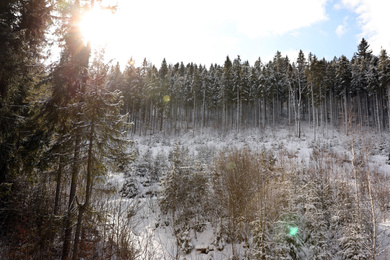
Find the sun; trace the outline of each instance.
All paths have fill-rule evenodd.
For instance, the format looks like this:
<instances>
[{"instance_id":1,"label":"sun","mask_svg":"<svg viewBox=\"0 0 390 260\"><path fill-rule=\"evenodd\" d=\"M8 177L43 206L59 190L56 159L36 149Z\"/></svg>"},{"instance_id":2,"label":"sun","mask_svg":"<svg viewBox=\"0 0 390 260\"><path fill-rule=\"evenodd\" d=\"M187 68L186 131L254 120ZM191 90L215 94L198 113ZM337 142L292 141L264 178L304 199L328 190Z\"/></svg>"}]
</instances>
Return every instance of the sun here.
<instances>
[{"instance_id":1,"label":"sun","mask_svg":"<svg viewBox=\"0 0 390 260\"><path fill-rule=\"evenodd\" d=\"M80 18L78 26L80 30L82 39L85 44L89 43L92 50L99 50L104 49L105 57L106 61L118 61L123 65L127 65L128 59L135 50L133 46L134 40L134 24L132 18L132 14L128 9L124 9L114 1L104 0L102 1L95 1L94 7L89 10L84 12Z\"/></svg>"},{"instance_id":2,"label":"sun","mask_svg":"<svg viewBox=\"0 0 390 260\"><path fill-rule=\"evenodd\" d=\"M111 10L101 8L100 6L96 6L88 11L84 13L80 21L79 25L84 42L88 42L94 47L104 47L113 39L114 33L116 27L114 21L115 17Z\"/></svg>"}]
</instances>

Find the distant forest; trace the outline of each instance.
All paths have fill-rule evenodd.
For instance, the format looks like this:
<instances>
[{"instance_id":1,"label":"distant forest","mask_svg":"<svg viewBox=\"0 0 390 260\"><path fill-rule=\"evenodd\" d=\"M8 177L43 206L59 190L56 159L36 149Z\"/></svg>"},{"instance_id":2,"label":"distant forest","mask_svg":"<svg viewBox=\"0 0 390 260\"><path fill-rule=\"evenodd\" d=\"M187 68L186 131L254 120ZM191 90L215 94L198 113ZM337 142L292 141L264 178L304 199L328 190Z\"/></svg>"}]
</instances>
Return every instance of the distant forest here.
<instances>
[{"instance_id":1,"label":"distant forest","mask_svg":"<svg viewBox=\"0 0 390 260\"><path fill-rule=\"evenodd\" d=\"M277 52L272 62L264 63L259 59L253 66L237 57L233 61L228 57L223 65L212 65L208 68L200 65L178 63L172 66L163 60L159 69L145 61L140 67L135 67L131 60L122 73L119 65L113 66L104 62L104 51L98 51L93 55L89 44L83 42L78 25L81 15L94 1L9 0L0 2L0 259L98 259L130 259L134 249L132 242L118 223L107 223L112 219L121 218L121 210L110 208L109 201L117 189L104 182L110 172L127 172L136 155L128 138L128 132L143 135L161 132L175 134L185 131L197 131L207 127L218 131L241 130L245 128L290 125L297 136L301 136L301 123L305 120L312 128L316 137L327 127L338 127L347 133L353 129L369 128L379 132L389 130L390 104L390 59L384 49L378 57L372 54L368 44L363 38L351 60L343 56L327 62L310 53L306 58L302 51L295 62ZM53 31L58 38L61 49L61 58L49 66L47 50L51 48L49 36Z\"/></svg>"},{"instance_id":2,"label":"distant forest","mask_svg":"<svg viewBox=\"0 0 390 260\"><path fill-rule=\"evenodd\" d=\"M344 56L328 61L310 53L307 57L300 50L297 61L292 61L277 51L272 61L263 63L260 58L251 66L248 61L242 61L239 56L232 61L228 56L223 66L215 64L208 68L202 65L177 63L169 66L164 58L159 69L145 60L141 67L135 67L132 59L122 74L118 64L111 69L109 85L113 88L121 90L124 97L124 112L129 113L129 120L135 124L131 131L140 134L152 133L163 130L172 133L209 127L221 130L237 130L254 127L274 126L281 124L295 125L295 132L300 135L300 122L307 121L314 131L330 126L344 127L347 132L349 127L355 126L359 128L370 127L379 131L389 128L390 61L386 50L382 50L379 57L372 54L367 41L362 39L351 61Z\"/></svg>"}]
</instances>

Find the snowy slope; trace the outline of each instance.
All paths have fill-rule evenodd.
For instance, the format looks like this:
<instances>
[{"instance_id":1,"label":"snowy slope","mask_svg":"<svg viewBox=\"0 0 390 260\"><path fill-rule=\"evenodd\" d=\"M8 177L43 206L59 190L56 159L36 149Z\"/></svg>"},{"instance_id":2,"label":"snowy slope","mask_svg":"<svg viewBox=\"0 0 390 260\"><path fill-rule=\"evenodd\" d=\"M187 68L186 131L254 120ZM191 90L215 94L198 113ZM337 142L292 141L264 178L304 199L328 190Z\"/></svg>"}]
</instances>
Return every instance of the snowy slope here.
<instances>
[{"instance_id":1,"label":"snowy slope","mask_svg":"<svg viewBox=\"0 0 390 260\"><path fill-rule=\"evenodd\" d=\"M157 201L161 187L160 183L162 176L169 166L168 157L174 146L179 145L188 148L193 160L197 160L206 165L210 164L220 150L235 147L239 148L246 147L252 150L272 149L278 159L294 160L299 164L309 167L311 155L315 147L323 147L347 161L351 159L351 141L356 142L355 146L361 145L356 140L362 140L362 135L358 136L347 136L335 130L323 134L315 141L311 131L304 131L300 139L294 136L292 130L280 128L261 130L253 129L242 132L233 132L226 134L218 134L210 130L199 133L187 133L180 136L155 135L151 136L131 136L139 155L135 165L149 168L140 174L135 171L128 175L113 175L111 180L121 187L130 177L135 184L136 190L132 198L123 199L131 203L137 202L141 206L134 218L135 225L133 235L137 241L141 259L228 259L231 254L231 248L228 244L220 245L215 244L215 228L208 224L204 232L196 234L186 234L193 248L190 254L184 254L178 251L172 225L168 219L162 217ZM390 176L389 153L389 135L376 136L372 134L363 139L368 139L371 145L372 155L370 159L370 167L376 171ZM390 250L385 249L390 243L390 219L388 214L381 217L379 227L380 233L379 237L381 248L384 252L379 259L385 259L385 254L390 257ZM149 166L159 160L165 162L154 165L156 171L160 171L158 180L152 180L148 174L151 170ZM238 250L245 254L245 248L239 245Z\"/></svg>"}]
</instances>

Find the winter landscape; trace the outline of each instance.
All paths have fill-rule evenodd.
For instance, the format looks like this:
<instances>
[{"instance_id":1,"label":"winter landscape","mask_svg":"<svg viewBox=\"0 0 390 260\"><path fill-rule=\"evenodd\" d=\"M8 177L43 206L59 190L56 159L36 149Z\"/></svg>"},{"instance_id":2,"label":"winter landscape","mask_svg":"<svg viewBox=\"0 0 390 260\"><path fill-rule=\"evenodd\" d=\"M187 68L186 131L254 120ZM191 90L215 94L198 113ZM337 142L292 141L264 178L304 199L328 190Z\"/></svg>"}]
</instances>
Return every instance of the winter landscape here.
<instances>
[{"instance_id":1,"label":"winter landscape","mask_svg":"<svg viewBox=\"0 0 390 260\"><path fill-rule=\"evenodd\" d=\"M96 30L99 19L105 21L120 8L99 1L12 0L0 4L0 259L129 259L152 260L156 259L217 260L232 259L390 259L390 59L385 48L375 54L366 38L360 38L350 58L344 55L330 59L320 58L311 52L297 51L298 57L290 57L278 51L269 59L258 58L252 63L237 56L225 55L223 64L213 63L209 66L192 62L169 63L165 58L157 66L145 58L139 66L131 57L123 68L119 62L107 61L106 47L94 45L97 36L103 32L103 24ZM59 60L52 60L56 45Z\"/></svg>"},{"instance_id":2,"label":"winter landscape","mask_svg":"<svg viewBox=\"0 0 390 260\"><path fill-rule=\"evenodd\" d=\"M377 259L387 259L389 250L388 195L378 194L388 189L387 176L390 169L388 154L384 149L388 146L388 135L379 136L371 133L346 135L334 130L322 134L318 141L314 141L312 132L305 127L305 134L300 139L291 134L291 129L250 130L220 135L208 131L193 138L192 133L187 133L181 136L149 137L137 137L138 157L132 174L112 177L114 182L125 183L122 192L129 198L134 198L142 207L137 215L134 227L145 248L144 254L150 259L231 259L234 254L239 259L289 259L352 259L370 259L372 252L372 241L368 234L377 233ZM377 229L360 233L351 226L344 226L351 211L356 196L368 196L361 203L363 219L372 221L375 214ZM178 205L168 205L175 213L164 214L162 206L167 207L164 200L173 194L167 194L167 188L175 190ZM237 215L237 228L221 215L229 213L229 206L239 207ZM216 176L216 169L236 170L237 183L230 183L229 176ZM360 188L361 195L355 193L355 176L361 181L363 171L373 175L364 177L367 185L374 185ZM252 168L261 179L259 185L249 173ZM379 203L372 212L370 195ZM216 191L218 185L223 185L222 195ZM225 201L231 192L233 197L231 202ZM167 164L168 158L175 158L174 163ZM293 234L293 227L297 227L297 233ZM195 181L194 187L186 186ZM379 200L383 199L381 207Z\"/></svg>"}]
</instances>

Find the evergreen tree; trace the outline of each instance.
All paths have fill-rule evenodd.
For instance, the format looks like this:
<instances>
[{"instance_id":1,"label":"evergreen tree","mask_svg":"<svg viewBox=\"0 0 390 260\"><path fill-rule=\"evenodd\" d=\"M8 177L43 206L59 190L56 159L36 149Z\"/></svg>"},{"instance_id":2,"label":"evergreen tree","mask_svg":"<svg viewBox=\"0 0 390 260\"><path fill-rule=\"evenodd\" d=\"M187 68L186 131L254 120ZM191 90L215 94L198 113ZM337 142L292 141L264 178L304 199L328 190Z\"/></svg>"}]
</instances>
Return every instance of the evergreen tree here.
<instances>
[{"instance_id":1,"label":"evergreen tree","mask_svg":"<svg viewBox=\"0 0 390 260\"><path fill-rule=\"evenodd\" d=\"M0 5L0 148L1 152L0 159L0 183L10 181L10 174L19 174L18 165L22 165L23 161L18 161L18 153L24 148L22 144L25 137L22 130L27 122L28 105L26 101L29 94L33 86L37 84L44 72L43 66L41 62L44 57L42 50L47 44L45 34L51 20L50 15L53 7L47 0L27 1L14 0L12 1L3 1Z\"/></svg>"},{"instance_id":2,"label":"evergreen tree","mask_svg":"<svg viewBox=\"0 0 390 260\"><path fill-rule=\"evenodd\" d=\"M297 88L297 109L296 107L297 113L297 134L300 139L301 133L301 116L302 110L301 112L303 100L307 87L306 83L307 85L305 74L306 63L306 59L302 50L301 49L298 55L296 68L295 72L295 75L298 87Z\"/></svg>"},{"instance_id":3,"label":"evergreen tree","mask_svg":"<svg viewBox=\"0 0 390 260\"><path fill-rule=\"evenodd\" d=\"M275 243L274 254L276 259L301 259L305 257L305 253L302 249L304 236L303 232L305 224L303 219L299 215L292 213L284 213L281 217L275 224L274 234L273 235Z\"/></svg>"},{"instance_id":4,"label":"evergreen tree","mask_svg":"<svg viewBox=\"0 0 390 260\"><path fill-rule=\"evenodd\" d=\"M370 258L371 254L369 250L368 239L366 234L361 229L357 223L352 223L345 226L343 232L344 230L344 234L340 241L342 250L338 253L342 259L356 259L361 260Z\"/></svg>"},{"instance_id":5,"label":"evergreen tree","mask_svg":"<svg viewBox=\"0 0 390 260\"><path fill-rule=\"evenodd\" d=\"M355 96L356 104L357 119L360 125L361 126L368 123L367 121L363 122L363 114L367 114L368 109L368 104L364 101L368 93L368 84L367 77L370 65L369 65L372 58L372 52L369 48L368 42L363 38L358 46L358 52L356 53L351 61L352 66L351 67L352 74L351 83L351 92ZM368 120L368 118L365 119Z\"/></svg>"},{"instance_id":6,"label":"evergreen tree","mask_svg":"<svg viewBox=\"0 0 390 260\"><path fill-rule=\"evenodd\" d=\"M52 20L51 13L54 7L50 1L44 0L29 1L13 0L11 1L1 1L0 6L0 224L1 236L3 241L8 241L10 245L9 250L22 258L39 258L38 249L50 244L52 240L47 237L49 230L45 225L49 225L51 220L47 214L50 210L47 203L48 193L45 187L45 179L37 178L38 172L36 166L43 149L44 145L48 140L42 129L46 127L41 120L35 120L38 116L40 106L35 103L37 95L44 100L46 93L37 93L47 85L42 81L46 76L46 72L42 63L46 57L43 50L47 45L46 33ZM19 237L18 232L23 230L37 237L35 244L27 239L27 235ZM43 258L50 257L51 249L41 250ZM23 242L30 248L24 251L20 246ZM34 180L36 185L29 185L28 180ZM31 214L30 222L24 221ZM41 193L31 193L39 189ZM38 214L42 214L44 216L39 219Z\"/></svg>"},{"instance_id":7,"label":"evergreen tree","mask_svg":"<svg viewBox=\"0 0 390 260\"><path fill-rule=\"evenodd\" d=\"M382 49L379 57L378 66L379 80L380 88L384 90L386 92L387 96L387 102L388 100L387 106L388 122L389 128L390 130L390 61L388 56L386 50Z\"/></svg>"},{"instance_id":8,"label":"evergreen tree","mask_svg":"<svg viewBox=\"0 0 390 260\"><path fill-rule=\"evenodd\" d=\"M231 93L233 77L232 74L232 63L229 57L227 55L223 68L223 72L222 77L219 94L219 99L222 104L221 103L222 109L222 126L225 131L227 130L229 120L228 117L228 111L230 103L229 100L231 100Z\"/></svg>"},{"instance_id":9,"label":"evergreen tree","mask_svg":"<svg viewBox=\"0 0 390 260\"><path fill-rule=\"evenodd\" d=\"M303 215L306 221L307 238L305 238L305 245L308 249L306 256L310 259L331 259L332 257L329 247L330 241L328 228L330 221L331 212L328 212L332 205L330 186L325 183L321 180L314 180L313 182L309 182L303 190L306 191L306 195Z\"/></svg>"},{"instance_id":10,"label":"evergreen tree","mask_svg":"<svg viewBox=\"0 0 390 260\"><path fill-rule=\"evenodd\" d=\"M72 238L73 228L74 209L76 208L76 194L77 186L80 170L80 163L82 136L82 127L80 113L86 89L88 72L88 68L90 53L90 49L89 44L85 45L82 40L80 29L78 25L81 15L81 7L79 1L75 1L68 10L64 10L64 16L69 17L68 23L63 26L63 32L64 48L61 55L61 59L53 74L54 86L52 96L52 102L54 107L68 107L71 112L69 114L71 122L72 133L74 136L72 165L71 168L71 182L69 192L67 215L64 219L65 223L65 231L63 247L62 259L67 259L69 255L71 242Z\"/></svg>"},{"instance_id":11,"label":"evergreen tree","mask_svg":"<svg viewBox=\"0 0 390 260\"><path fill-rule=\"evenodd\" d=\"M350 93L351 92L350 87L352 76L351 67L348 59L343 55L339 58L339 59L337 63L336 72L336 78L337 82L336 95L341 96L342 96L343 100L343 105L344 127L347 135L348 135L349 127L348 123L349 115L349 110L348 106Z\"/></svg>"},{"instance_id":12,"label":"evergreen tree","mask_svg":"<svg viewBox=\"0 0 390 260\"><path fill-rule=\"evenodd\" d=\"M126 119L120 115L120 109L124 102L120 98L122 92L118 91L111 92L108 87L107 82L108 66L102 63L104 58L102 54L95 56L95 59L90 69L89 76L90 80L83 98L84 100L80 111L81 115L79 119L83 122L83 143L85 143L80 152L86 155L84 160L80 161L84 166L85 189L84 201L82 205L79 197L79 209L75 234L75 239L73 249L73 259L77 259L79 247L81 231L83 224L84 214L92 212L91 205L91 198L95 181L110 172L125 168L133 158L131 153L126 152L129 146L124 130L126 130Z\"/></svg>"},{"instance_id":13,"label":"evergreen tree","mask_svg":"<svg viewBox=\"0 0 390 260\"><path fill-rule=\"evenodd\" d=\"M241 115L242 114L241 109L242 102L241 98L243 86L243 82L242 67L240 56L239 56L233 61L232 72L233 79L232 84L232 92L234 96L232 101L235 101L236 120L235 121L236 129L238 130L240 129Z\"/></svg>"}]
</instances>

